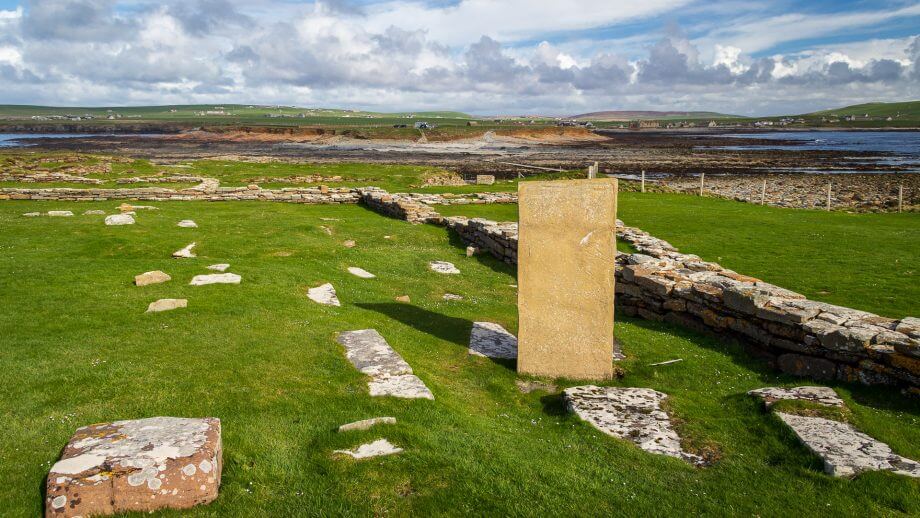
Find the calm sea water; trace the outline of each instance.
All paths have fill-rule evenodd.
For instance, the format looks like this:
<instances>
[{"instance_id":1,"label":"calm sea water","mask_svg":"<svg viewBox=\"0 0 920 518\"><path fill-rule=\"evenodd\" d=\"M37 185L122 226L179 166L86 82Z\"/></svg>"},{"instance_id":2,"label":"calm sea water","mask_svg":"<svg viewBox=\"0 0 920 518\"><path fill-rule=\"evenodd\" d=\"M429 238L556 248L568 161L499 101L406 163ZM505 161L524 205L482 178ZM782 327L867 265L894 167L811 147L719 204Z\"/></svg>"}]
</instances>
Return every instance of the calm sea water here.
<instances>
[{"instance_id":1,"label":"calm sea water","mask_svg":"<svg viewBox=\"0 0 920 518\"><path fill-rule=\"evenodd\" d=\"M0 133L0 148L7 147L23 147L28 145L18 141L19 139L38 138L70 138L94 136L87 134L8 134Z\"/></svg>"},{"instance_id":2,"label":"calm sea water","mask_svg":"<svg viewBox=\"0 0 920 518\"><path fill-rule=\"evenodd\" d=\"M789 150L817 150L875 152L890 155L877 161L884 163L907 164L920 164L920 132L912 131L892 132L880 131L801 131L799 132L786 132L727 134L724 137L785 141L800 141L802 144L750 145L719 146L718 149L739 150L762 150L766 149Z\"/></svg>"}]
</instances>

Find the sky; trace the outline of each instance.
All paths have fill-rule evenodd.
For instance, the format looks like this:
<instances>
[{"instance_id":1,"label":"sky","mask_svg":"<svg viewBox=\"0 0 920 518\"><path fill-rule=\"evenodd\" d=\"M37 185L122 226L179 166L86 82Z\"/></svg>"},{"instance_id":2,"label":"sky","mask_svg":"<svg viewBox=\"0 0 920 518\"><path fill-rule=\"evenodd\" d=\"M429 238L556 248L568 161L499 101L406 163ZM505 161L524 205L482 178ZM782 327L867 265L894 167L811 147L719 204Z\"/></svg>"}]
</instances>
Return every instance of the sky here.
<instances>
[{"instance_id":1,"label":"sky","mask_svg":"<svg viewBox=\"0 0 920 518\"><path fill-rule=\"evenodd\" d=\"M605 110L702 110L752 116L802 113L861 102L920 100L920 1L890 0L751 0L313 0L0 0L0 104L35 104L61 106L111 106L165 104L272 104L385 111L457 110L478 114L525 114L568 115Z\"/></svg>"}]
</instances>

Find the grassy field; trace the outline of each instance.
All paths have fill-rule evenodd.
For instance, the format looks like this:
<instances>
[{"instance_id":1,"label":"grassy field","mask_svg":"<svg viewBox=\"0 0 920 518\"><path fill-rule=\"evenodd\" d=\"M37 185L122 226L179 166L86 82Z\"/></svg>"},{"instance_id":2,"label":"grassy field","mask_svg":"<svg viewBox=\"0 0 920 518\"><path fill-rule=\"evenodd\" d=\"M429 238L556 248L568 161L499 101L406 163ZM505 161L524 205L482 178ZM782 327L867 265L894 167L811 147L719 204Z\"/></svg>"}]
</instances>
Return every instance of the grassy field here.
<instances>
[{"instance_id":1,"label":"grassy field","mask_svg":"<svg viewBox=\"0 0 920 518\"><path fill-rule=\"evenodd\" d=\"M100 216L22 218L20 213L60 209L113 211L117 202L65 203L0 202L0 319L1 413L5 426L0 442L0 503L4 516L34 516L42 512L42 480L75 427L102 421L164 415L221 417L223 426L225 465L220 499L182 514L190 516L447 514L452 515L796 515L859 516L920 514L919 481L875 472L848 481L822 475L819 461L798 444L787 429L744 392L761 386L798 383L767 370L736 347L664 324L619 318L615 332L629 358L621 364L626 375L613 384L654 388L670 394L669 406L690 449L712 453L718 461L704 469L642 451L630 443L610 438L563 412L557 393L520 393L512 365L467 356L466 345L472 321L498 321L514 333L517 321L514 270L487 257L466 258L462 245L439 226L412 226L351 205L330 207L260 203L159 203L160 210L140 212L134 227L105 227ZM346 361L334 333L371 327L379 330L433 391L436 401L369 398L365 378ZM907 457L920 458L920 405L891 390L842 385L836 387L852 410L852 423ZM402 455L360 462L334 457L331 452L381 437L407 449ZM240 286L188 287L189 278L222 261L244 278ZM381 415L396 416L398 425L347 434L333 432L341 423ZM306 289L327 281L336 285L343 308L318 306L305 298ZM165 297L189 298L188 309L145 315L147 303ZM174 276L169 283L139 288L132 285L133 275L157 268ZM426 270L428 260L447 260L459 265L462 275L444 276ZM624 196L620 207L630 224L644 202ZM194 240L199 258L176 261L169 254ZM360 266L379 276L365 281L345 272L347 266ZM750 239L738 254L759 255L762 246ZM655 368L647 364L679 357L684 363ZM196 219L199 229L176 228L177 220ZM725 249L724 234L710 227L713 242ZM465 296L463 301L443 302L445 291ZM395 303L398 295L410 295L412 304ZM352 250L340 245L346 238L358 241ZM872 254L872 244L855 242Z\"/></svg>"},{"instance_id":2,"label":"grassy field","mask_svg":"<svg viewBox=\"0 0 920 518\"><path fill-rule=\"evenodd\" d=\"M619 195L618 216L628 225L638 227L668 241L685 253L692 253L735 270L799 292L813 299L860 309L895 318L920 315L918 275L920 271L920 214L857 214L764 207L720 199L674 194L645 194L624 192ZM438 207L441 214L475 216L504 221L517 221L517 205L467 205Z\"/></svg>"}]
</instances>

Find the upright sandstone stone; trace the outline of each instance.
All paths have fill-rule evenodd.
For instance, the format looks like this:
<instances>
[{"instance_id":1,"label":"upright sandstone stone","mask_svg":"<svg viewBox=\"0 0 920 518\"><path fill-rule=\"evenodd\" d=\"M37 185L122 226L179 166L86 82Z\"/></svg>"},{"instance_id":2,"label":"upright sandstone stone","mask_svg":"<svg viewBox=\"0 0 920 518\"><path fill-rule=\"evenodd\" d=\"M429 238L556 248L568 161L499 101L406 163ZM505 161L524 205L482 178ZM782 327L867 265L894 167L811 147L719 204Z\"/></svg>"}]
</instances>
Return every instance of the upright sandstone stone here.
<instances>
[{"instance_id":1,"label":"upright sandstone stone","mask_svg":"<svg viewBox=\"0 0 920 518\"><path fill-rule=\"evenodd\" d=\"M522 182L519 187L519 207L518 294L519 318L518 371L528 374L555 377L606 379L613 376L614 273L617 185L616 179L544 182Z\"/></svg>"}]
</instances>

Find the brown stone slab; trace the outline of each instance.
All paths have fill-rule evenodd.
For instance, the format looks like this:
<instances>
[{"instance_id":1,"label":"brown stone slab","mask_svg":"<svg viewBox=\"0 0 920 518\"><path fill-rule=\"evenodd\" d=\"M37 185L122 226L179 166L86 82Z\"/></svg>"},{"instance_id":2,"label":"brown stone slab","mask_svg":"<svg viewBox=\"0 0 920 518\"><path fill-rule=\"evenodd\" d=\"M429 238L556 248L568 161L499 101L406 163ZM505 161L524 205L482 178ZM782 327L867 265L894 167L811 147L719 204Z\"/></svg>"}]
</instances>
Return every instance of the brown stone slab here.
<instances>
[{"instance_id":1,"label":"brown stone slab","mask_svg":"<svg viewBox=\"0 0 920 518\"><path fill-rule=\"evenodd\" d=\"M49 518L104 515L134 511L146 512L164 508L182 509L213 501L217 497L221 478L222 458L220 420L215 418L191 418L155 417L144 419L96 424L79 428L67 444L58 462L50 469L46 484L45 515Z\"/></svg>"},{"instance_id":2,"label":"brown stone slab","mask_svg":"<svg viewBox=\"0 0 920 518\"><path fill-rule=\"evenodd\" d=\"M586 379L607 379L613 376L614 275L617 185L616 179L539 182L522 182L519 186L518 298L519 316L518 371L532 375Z\"/></svg>"}]
</instances>

